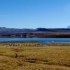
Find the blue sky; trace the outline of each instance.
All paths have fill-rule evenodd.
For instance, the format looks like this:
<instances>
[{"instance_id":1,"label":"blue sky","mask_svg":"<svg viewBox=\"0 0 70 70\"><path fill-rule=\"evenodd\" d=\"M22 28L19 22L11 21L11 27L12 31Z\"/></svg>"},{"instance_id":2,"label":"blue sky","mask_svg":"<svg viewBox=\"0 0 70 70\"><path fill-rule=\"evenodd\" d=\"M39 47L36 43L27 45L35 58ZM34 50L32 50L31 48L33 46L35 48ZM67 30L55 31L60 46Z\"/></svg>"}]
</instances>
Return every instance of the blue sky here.
<instances>
[{"instance_id":1,"label":"blue sky","mask_svg":"<svg viewBox=\"0 0 70 70\"><path fill-rule=\"evenodd\" d=\"M36 28L40 27L47 28L64 28L70 25L70 0L0 0L0 27L4 27L15 28Z\"/></svg>"}]
</instances>

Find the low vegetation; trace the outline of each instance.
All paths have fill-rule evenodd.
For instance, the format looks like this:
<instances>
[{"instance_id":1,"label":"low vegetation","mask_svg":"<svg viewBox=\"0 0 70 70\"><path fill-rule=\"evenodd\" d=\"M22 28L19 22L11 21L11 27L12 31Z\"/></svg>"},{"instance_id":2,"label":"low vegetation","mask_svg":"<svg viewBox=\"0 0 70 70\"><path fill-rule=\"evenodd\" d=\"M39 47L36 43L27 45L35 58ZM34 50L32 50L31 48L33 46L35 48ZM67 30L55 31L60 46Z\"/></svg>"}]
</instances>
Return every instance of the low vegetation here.
<instances>
[{"instance_id":1,"label":"low vegetation","mask_svg":"<svg viewBox=\"0 0 70 70\"><path fill-rule=\"evenodd\" d=\"M56 46L55 43L50 43L46 44L35 42L1 42L0 45L0 70L70 70L70 44L69 46L70 43L67 43L66 44L64 43L60 44L62 43L56 43ZM67 44L68 44L69 45L65 45Z\"/></svg>"}]
</instances>

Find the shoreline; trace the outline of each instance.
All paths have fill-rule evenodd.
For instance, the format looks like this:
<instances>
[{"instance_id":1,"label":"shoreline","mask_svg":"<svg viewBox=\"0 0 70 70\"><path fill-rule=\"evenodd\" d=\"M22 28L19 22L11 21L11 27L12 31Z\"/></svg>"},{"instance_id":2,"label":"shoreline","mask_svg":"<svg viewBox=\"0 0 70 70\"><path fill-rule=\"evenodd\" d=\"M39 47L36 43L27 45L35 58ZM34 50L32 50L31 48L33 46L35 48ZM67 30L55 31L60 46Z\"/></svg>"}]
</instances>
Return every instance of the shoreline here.
<instances>
[{"instance_id":1,"label":"shoreline","mask_svg":"<svg viewBox=\"0 0 70 70\"><path fill-rule=\"evenodd\" d=\"M0 46L3 45L7 46L5 45L13 46L23 46L21 45L26 46L39 46L37 47L43 46L41 47L46 46L70 46L70 42L52 42L44 43L36 41L11 41L13 42L7 41L3 41L5 42L0 42Z\"/></svg>"}]
</instances>

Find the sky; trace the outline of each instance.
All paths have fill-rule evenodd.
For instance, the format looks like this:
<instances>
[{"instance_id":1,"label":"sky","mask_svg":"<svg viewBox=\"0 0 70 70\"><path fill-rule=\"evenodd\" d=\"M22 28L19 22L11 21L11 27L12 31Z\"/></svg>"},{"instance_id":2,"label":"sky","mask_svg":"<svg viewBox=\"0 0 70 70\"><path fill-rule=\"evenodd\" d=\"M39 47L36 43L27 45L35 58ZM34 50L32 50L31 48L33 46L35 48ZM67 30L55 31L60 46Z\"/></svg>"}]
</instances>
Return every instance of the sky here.
<instances>
[{"instance_id":1,"label":"sky","mask_svg":"<svg viewBox=\"0 0 70 70\"><path fill-rule=\"evenodd\" d=\"M45 28L67 28L65 27L70 26L70 0L0 0L0 27L16 28L40 28L38 27Z\"/></svg>"}]
</instances>

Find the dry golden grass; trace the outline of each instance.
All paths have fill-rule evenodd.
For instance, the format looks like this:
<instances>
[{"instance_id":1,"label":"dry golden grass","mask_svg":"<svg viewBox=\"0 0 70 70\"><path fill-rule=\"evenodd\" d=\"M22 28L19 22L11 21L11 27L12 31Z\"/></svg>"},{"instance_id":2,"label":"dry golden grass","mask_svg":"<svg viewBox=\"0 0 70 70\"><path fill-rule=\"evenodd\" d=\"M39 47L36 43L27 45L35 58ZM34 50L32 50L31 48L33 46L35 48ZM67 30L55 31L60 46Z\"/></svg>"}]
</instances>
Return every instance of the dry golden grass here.
<instances>
[{"instance_id":1,"label":"dry golden grass","mask_svg":"<svg viewBox=\"0 0 70 70\"><path fill-rule=\"evenodd\" d=\"M23 43L18 42L12 43L8 42L10 43L0 43L0 70L70 70L70 48L69 44L68 46L64 45L66 46L50 46L52 45L48 46L47 44L42 44L37 42L33 43L35 42L30 43L32 42L23 42L25 43L21 42Z\"/></svg>"}]
</instances>

